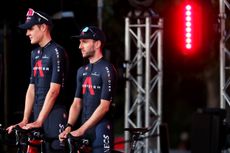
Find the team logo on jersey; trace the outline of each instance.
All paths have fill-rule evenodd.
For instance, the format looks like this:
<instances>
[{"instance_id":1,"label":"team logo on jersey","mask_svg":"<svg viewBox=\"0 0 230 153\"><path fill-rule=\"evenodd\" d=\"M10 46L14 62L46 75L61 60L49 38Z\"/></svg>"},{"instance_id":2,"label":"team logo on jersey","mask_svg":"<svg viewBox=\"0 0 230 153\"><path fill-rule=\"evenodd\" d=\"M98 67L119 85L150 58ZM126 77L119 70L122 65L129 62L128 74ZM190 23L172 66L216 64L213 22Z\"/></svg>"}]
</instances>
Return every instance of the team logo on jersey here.
<instances>
[{"instance_id":1,"label":"team logo on jersey","mask_svg":"<svg viewBox=\"0 0 230 153\"><path fill-rule=\"evenodd\" d=\"M93 85L92 78L89 76L87 76L84 81L82 85L82 94L85 94L87 89L89 90L90 95L95 95L95 90L100 90L101 88L101 86L99 85Z\"/></svg>"},{"instance_id":2,"label":"team logo on jersey","mask_svg":"<svg viewBox=\"0 0 230 153\"><path fill-rule=\"evenodd\" d=\"M39 76L42 77L44 77L44 73L42 67L42 60L38 60L35 64L33 68L33 75L36 76L38 70L39 73Z\"/></svg>"},{"instance_id":3,"label":"team logo on jersey","mask_svg":"<svg viewBox=\"0 0 230 153\"><path fill-rule=\"evenodd\" d=\"M90 95L95 95L95 92L93 88L92 81L91 77L86 77L86 78L82 86L82 93L85 94L86 93L86 89L88 88L90 93Z\"/></svg>"},{"instance_id":4,"label":"team logo on jersey","mask_svg":"<svg viewBox=\"0 0 230 153\"><path fill-rule=\"evenodd\" d=\"M49 67L46 67L42 65L42 60L38 60L35 64L33 68L33 76L35 77L37 74L37 72L40 77L44 77L44 71L49 71Z\"/></svg>"}]
</instances>

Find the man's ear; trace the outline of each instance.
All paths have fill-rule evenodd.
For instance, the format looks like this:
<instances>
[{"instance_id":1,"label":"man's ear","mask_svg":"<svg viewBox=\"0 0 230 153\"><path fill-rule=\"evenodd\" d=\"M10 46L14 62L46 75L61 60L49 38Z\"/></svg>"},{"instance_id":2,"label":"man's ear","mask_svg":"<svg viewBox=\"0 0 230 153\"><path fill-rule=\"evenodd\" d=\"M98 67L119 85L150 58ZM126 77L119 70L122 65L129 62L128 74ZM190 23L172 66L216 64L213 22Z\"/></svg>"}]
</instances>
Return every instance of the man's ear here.
<instances>
[{"instance_id":1,"label":"man's ear","mask_svg":"<svg viewBox=\"0 0 230 153\"><path fill-rule=\"evenodd\" d=\"M43 23L43 24L40 25L41 30L43 31L48 30L48 25Z\"/></svg>"},{"instance_id":2,"label":"man's ear","mask_svg":"<svg viewBox=\"0 0 230 153\"><path fill-rule=\"evenodd\" d=\"M100 42L102 41L98 40L96 42L96 48L101 48L102 43Z\"/></svg>"}]
</instances>

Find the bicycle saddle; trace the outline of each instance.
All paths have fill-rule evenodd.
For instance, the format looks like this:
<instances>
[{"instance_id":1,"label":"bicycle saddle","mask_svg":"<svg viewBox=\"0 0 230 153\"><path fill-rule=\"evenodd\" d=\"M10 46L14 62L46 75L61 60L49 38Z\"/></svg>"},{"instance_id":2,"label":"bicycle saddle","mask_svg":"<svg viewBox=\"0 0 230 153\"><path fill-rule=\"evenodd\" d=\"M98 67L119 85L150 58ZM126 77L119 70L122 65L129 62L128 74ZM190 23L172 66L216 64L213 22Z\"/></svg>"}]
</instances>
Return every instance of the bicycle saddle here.
<instances>
[{"instance_id":1,"label":"bicycle saddle","mask_svg":"<svg viewBox=\"0 0 230 153\"><path fill-rule=\"evenodd\" d=\"M123 130L128 131L135 134L138 133L139 134L143 134L149 131L151 129L147 128L126 128Z\"/></svg>"}]
</instances>

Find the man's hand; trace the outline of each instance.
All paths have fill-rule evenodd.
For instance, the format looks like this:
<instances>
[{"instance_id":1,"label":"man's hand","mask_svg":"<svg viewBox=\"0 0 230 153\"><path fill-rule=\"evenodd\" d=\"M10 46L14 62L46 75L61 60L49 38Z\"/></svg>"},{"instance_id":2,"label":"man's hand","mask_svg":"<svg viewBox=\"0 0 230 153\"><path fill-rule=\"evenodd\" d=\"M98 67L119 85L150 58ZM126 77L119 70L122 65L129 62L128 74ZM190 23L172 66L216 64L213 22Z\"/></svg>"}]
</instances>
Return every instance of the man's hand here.
<instances>
[{"instance_id":1,"label":"man's hand","mask_svg":"<svg viewBox=\"0 0 230 153\"><path fill-rule=\"evenodd\" d=\"M59 139L61 142L65 140L63 139L66 139L68 134L69 132L70 134L71 128L72 127L67 127L63 132L59 134Z\"/></svg>"},{"instance_id":2,"label":"man's hand","mask_svg":"<svg viewBox=\"0 0 230 153\"><path fill-rule=\"evenodd\" d=\"M21 128L25 126L27 123L26 121L21 121L20 123L13 125L10 126L6 128L6 129L9 135L11 133L16 126L17 125L19 125Z\"/></svg>"},{"instance_id":3,"label":"man's hand","mask_svg":"<svg viewBox=\"0 0 230 153\"><path fill-rule=\"evenodd\" d=\"M27 124L21 128L25 129L38 128L42 127L42 122L37 121Z\"/></svg>"},{"instance_id":4,"label":"man's hand","mask_svg":"<svg viewBox=\"0 0 230 153\"><path fill-rule=\"evenodd\" d=\"M75 137L79 137L84 135L85 134L85 130L82 129L84 128L80 128L76 130L71 132L71 135Z\"/></svg>"}]
</instances>

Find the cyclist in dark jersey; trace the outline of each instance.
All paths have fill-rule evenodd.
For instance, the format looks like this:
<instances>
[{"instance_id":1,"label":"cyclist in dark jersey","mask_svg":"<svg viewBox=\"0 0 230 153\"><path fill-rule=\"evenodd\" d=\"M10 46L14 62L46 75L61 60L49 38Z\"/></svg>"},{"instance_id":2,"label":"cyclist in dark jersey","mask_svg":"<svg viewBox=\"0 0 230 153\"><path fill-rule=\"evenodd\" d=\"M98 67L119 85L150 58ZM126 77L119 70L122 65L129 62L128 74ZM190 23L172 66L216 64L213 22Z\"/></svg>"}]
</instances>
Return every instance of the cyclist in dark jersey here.
<instances>
[{"instance_id":1,"label":"cyclist in dark jersey","mask_svg":"<svg viewBox=\"0 0 230 153\"><path fill-rule=\"evenodd\" d=\"M110 114L114 91L115 91L116 77L116 71L113 65L104 59L102 53L102 49L105 42L105 35L101 30L93 26L89 26L91 27L86 27L82 30L80 35L75 37L80 39L80 43L79 47L81 50L83 58L88 58L90 63L86 65L79 68L77 74L77 86L74 100L70 108L69 114L68 123L64 132L59 135L59 138L62 142L70 131L73 136L84 136L92 140L93 153L107 153L111 152L113 145L113 127ZM73 131L73 126L78 118L81 113L81 124L79 128Z\"/></svg>"},{"instance_id":2,"label":"cyclist in dark jersey","mask_svg":"<svg viewBox=\"0 0 230 153\"><path fill-rule=\"evenodd\" d=\"M63 148L60 144L59 140L57 139L59 134L63 131L65 126L67 122L67 114L65 106L63 103L63 98L64 82L67 58L64 48L63 48L52 40L51 36L50 31L52 27L52 22L50 17L46 14L42 12L36 12L32 9L29 9L27 13L26 23L18 26L22 29L26 29L26 34L30 39L31 44L39 44L39 46L31 52L31 72L30 83L26 93L25 106L23 120L19 123L11 126L7 128L9 134L15 126L18 125L24 129L28 129L38 127L43 127L44 131L45 137L52 138L57 138L53 140L55 141L46 142L45 146L45 153L60 153L65 152ZM33 122L29 123L32 112L34 118Z\"/></svg>"}]
</instances>

